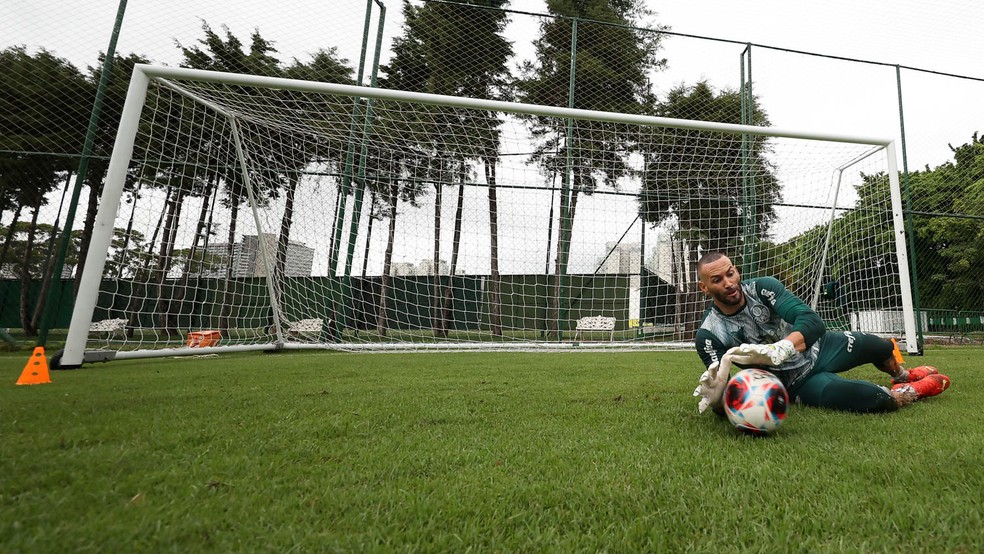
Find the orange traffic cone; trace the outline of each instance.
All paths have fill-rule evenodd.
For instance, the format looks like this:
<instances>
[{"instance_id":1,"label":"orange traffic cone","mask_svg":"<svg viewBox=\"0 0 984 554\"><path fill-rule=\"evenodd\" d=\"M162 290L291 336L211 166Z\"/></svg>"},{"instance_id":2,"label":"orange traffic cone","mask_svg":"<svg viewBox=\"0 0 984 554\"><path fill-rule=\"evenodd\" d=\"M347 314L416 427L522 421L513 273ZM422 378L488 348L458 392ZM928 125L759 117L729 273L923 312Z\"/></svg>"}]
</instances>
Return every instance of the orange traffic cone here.
<instances>
[{"instance_id":1,"label":"orange traffic cone","mask_svg":"<svg viewBox=\"0 0 984 554\"><path fill-rule=\"evenodd\" d=\"M16 384L19 385L29 385L51 383L48 366L44 351L44 347L39 346L35 348L33 353Z\"/></svg>"}]
</instances>

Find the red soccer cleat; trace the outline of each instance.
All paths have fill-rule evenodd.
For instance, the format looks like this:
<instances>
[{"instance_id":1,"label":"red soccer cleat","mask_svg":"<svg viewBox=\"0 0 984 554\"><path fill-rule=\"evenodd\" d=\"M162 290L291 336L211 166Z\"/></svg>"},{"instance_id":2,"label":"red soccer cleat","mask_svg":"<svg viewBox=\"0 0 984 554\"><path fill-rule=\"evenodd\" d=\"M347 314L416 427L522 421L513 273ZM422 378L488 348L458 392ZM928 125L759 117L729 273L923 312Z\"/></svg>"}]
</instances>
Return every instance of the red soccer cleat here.
<instances>
[{"instance_id":1,"label":"red soccer cleat","mask_svg":"<svg viewBox=\"0 0 984 554\"><path fill-rule=\"evenodd\" d=\"M940 373L937 368L933 366L919 366L908 370L909 378L909 382L919 381L929 375L935 375Z\"/></svg>"},{"instance_id":2,"label":"red soccer cleat","mask_svg":"<svg viewBox=\"0 0 984 554\"><path fill-rule=\"evenodd\" d=\"M906 375L907 376L905 380L892 379L892 384L911 383L922 380L924 378L929 375L940 374L937 368L933 366L919 366L907 370Z\"/></svg>"},{"instance_id":3,"label":"red soccer cleat","mask_svg":"<svg viewBox=\"0 0 984 554\"><path fill-rule=\"evenodd\" d=\"M938 395L945 391L950 385L950 378L944 375L937 373L931 373L918 380L894 385L891 390L895 391L914 392L916 395L916 400Z\"/></svg>"}]
</instances>

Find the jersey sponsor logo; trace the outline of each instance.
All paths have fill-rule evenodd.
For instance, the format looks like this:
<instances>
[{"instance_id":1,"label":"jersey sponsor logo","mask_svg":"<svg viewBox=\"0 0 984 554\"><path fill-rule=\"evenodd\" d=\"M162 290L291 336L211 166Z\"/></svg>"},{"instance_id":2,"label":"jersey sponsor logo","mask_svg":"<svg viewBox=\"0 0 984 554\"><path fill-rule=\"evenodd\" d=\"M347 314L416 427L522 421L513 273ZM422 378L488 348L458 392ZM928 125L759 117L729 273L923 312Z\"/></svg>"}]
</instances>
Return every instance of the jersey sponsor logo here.
<instances>
[{"instance_id":1,"label":"jersey sponsor logo","mask_svg":"<svg viewBox=\"0 0 984 554\"><path fill-rule=\"evenodd\" d=\"M847 352L853 352L853 347L856 339L852 333L848 331L844 331L843 333L847 338L847 344L846 348Z\"/></svg>"},{"instance_id":2,"label":"jersey sponsor logo","mask_svg":"<svg viewBox=\"0 0 984 554\"><path fill-rule=\"evenodd\" d=\"M763 297L774 307L776 303L776 297L775 292L767 289L761 289L759 294Z\"/></svg>"},{"instance_id":3,"label":"jersey sponsor logo","mask_svg":"<svg viewBox=\"0 0 984 554\"><path fill-rule=\"evenodd\" d=\"M711 358L712 362L719 362L718 357L715 349L714 349L712 341L709 339L705 339L704 346L704 352Z\"/></svg>"}]
</instances>

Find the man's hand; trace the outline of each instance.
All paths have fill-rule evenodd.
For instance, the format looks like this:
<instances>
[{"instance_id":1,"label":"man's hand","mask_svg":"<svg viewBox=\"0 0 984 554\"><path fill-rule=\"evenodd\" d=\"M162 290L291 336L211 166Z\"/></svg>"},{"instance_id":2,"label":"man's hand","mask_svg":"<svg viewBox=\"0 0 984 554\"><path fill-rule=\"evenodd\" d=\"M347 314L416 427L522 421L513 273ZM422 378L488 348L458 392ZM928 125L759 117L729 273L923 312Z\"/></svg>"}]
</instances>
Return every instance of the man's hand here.
<instances>
[{"instance_id":1,"label":"man's hand","mask_svg":"<svg viewBox=\"0 0 984 554\"><path fill-rule=\"evenodd\" d=\"M701 376L699 380L699 384L693 395L701 397L698 406L699 413L704 413L708 407L719 405L723 402L723 395L728 381L730 377L730 372L732 360L730 356L725 354L719 362L713 362Z\"/></svg>"},{"instance_id":2,"label":"man's hand","mask_svg":"<svg viewBox=\"0 0 984 554\"><path fill-rule=\"evenodd\" d=\"M730 355L733 362L743 365L760 365L777 366L783 363L795 354L795 349L792 342L788 340L782 340L771 344L743 344L728 351L725 355Z\"/></svg>"}]
</instances>

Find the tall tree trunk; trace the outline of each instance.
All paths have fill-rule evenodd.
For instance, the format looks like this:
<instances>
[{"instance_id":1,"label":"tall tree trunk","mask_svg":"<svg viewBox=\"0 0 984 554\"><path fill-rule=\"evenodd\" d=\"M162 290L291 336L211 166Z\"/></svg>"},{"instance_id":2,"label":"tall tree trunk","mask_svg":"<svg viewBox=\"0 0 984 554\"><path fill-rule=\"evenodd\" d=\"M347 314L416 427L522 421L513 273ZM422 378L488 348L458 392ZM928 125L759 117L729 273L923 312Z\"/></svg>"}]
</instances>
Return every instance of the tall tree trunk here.
<instances>
[{"instance_id":1,"label":"tall tree trunk","mask_svg":"<svg viewBox=\"0 0 984 554\"><path fill-rule=\"evenodd\" d=\"M374 210L372 207L375 207L377 200L377 194L373 191L371 191L370 204L370 213L367 224L367 233L363 258L361 275L363 279L367 277L367 270L371 247L371 243L374 226L375 217L373 216Z\"/></svg>"},{"instance_id":2,"label":"tall tree trunk","mask_svg":"<svg viewBox=\"0 0 984 554\"><path fill-rule=\"evenodd\" d=\"M128 321L126 328L126 334L128 338L133 338L135 328L141 326L141 317L145 302L145 295L150 288L153 279L150 267L153 257L154 246L163 227L166 214L164 210L159 218L147 247L142 265L135 273L130 297L125 310ZM165 196L169 198L172 191L168 187Z\"/></svg>"},{"instance_id":3,"label":"tall tree trunk","mask_svg":"<svg viewBox=\"0 0 984 554\"><path fill-rule=\"evenodd\" d=\"M370 207L371 205L367 226L367 231L361 273L361 284L359 295L359 301L356 306L356 329L370 329L371 315L368 306L372 305L367 301L372 298L371 286L369 282L366 278L375 218L374 215L374 207L376 206L377 196L375 192L371 190Z\"/></svg>"},{"instance_id":4,"label":"tall tree trunk","mask_svg":"<svg viewBox=\"0 0 984 554\"><path fill-rule=\"evenodd\" d=\"M40 288L37 301L31 319L32 326L37 329L39 328L46 304L47 296L54 278L53 274L57 258L54 251L57 247L57 231L58 227L57 222L52 228L51 236L49 241L47 259L44 265Z\"/></svg>"},{"instance_id":5,"label":"tall tree trunk","mask_svg":"<svg viewBox=\"0 0 984 554\"><path fill-rule=\"evenodd\" d=\"M123 242L120 249L119 261L114 276L120 278L125 277L125 271L135 217L137 208L137 204L140 198L141 187L142 181L137 183L136 188L131 194L130 211L126 229L123 235Z\"/></svg>"},{"instance_id":6,"label":"tall tree trunk","mask_svg":"<svg viewBox=\"0 0 984 554\"><path fill-rule=\"evenodd\" d=\"M687 271L686 253L688 248L686 244L686 240L679 231L671 240L671 264L675 291L674 339L679 340L688 340L687 327L689 304L689 284L686 277Z\"/></svg>"},{"instance_id":7,"label":"tall tree trunk","mask_svg":"<svg viewBox=\"0 0 984 554\"><path fill-rule=\"evenodd\" d=\"M688 255L684 263L686 273L687 295L687 304L685 307L686 318L685 325L685 337L693 337L700 324L700 320L702 311L700 308L700 296L701 294L695 284L696 268L698 257L698 241L690 241L686 251Z\"/></svg>"},{"instance_id":8,"label":"tall tree trunk","mask_svg":"<svg viewBox=\"0 0 984 554\"><path fill-rule=\"evenodd\" d=\"M442 309L443 337L446 338L449 332L449 322L453 321L453 291L454 281L457 269L457 262L460 249L460 240L462 228L463 207L464 197L464 180L466 179L464 162L462 162L462 175L459 183L452 244L452 252L448 280L445 290Z\"/></svg>"},{"instance_id":9,"label":"tall tree trunk","mask_svg":"<svg viewBox=\"0 0 984 554\"><path fill-rule=\"evenodd\" d=\"M273 282L276 289L282 292L284 287L288 258L290 234L292 226L296 191L299 180L299 173L291 172L285 196L285 205L280 227L275 258L275 264ZM283 313L282 316L292 321L297 314L291 314ZM270 312L270 324L274 324L273 317L273 308Z\"/></svg>"},{"instance_id":10,"label":"tall tree trunk","mask_svg":"<svg viewBox=\"0 0 984 554\"><path fill-rule=\"evenodd\" d=\"M173 197L166 204L167 214L165 220L165 227L160 251L157 260L157 270L154 282L157 290L157 298L156 313L158 317L158 325L168 337L178 336L178 330L171 325L169 314L171 310L171 298L165 292L165 285L169 271L173 253L179 219L184 199L183 189L174 189Z\"/></svg>"},{"instance_id":11,"label":"tall tree trunk","mask_svg":"<svg viewBox=\"0 0 984 554\"><path fill-rule=\"evenodd\" d=\"M48 295L54 275L55 266L58 260L58 255L57 250L59 246L59 227L61 219L61 208L64 203L64 196L71 184L72 172L68 172L58 214L52 227L48 242L47 251L47 258L44 264L43 271L41 278L41 286L39 291L38 298L31 320L34 327L40 329L41 321L44 313Z\"/></svg>"},{"instance_id":12,"label":"tall tree trunk","mask_svg":"<svg viewBox=\"0 0 984 554\"><path fill-rule=\"evenodd\" d=\"M336 243L336 216L331 219L330 227L328 235L329 239L328 261L335 259L337 264L338 257L335 249L339 247ZM343 210L347 197L343 195L342 186L337 186L335 210L337 216L338 210ZM335 271L335 267L328 267L327 273L330 278Z\"/></svg>"},{"instance_id":13,"label":"tall tree trunk","mask_svg":"<svg viewBox=\"0 0 984 554\"><path fill-rule=\"evenodd\" d=\"M30 286L32 281L31 277L30 266L33 258L34 240L36 233L37 222L40 210L40 199L34 207L31 221L28 231L28 235L23 256L21 262L22 267L21 280L20 315L22 326L26 336L37 336L37 330L30 316L29 299Z\"/></svg>"},{"instance_id":14,"label":"tall tree trunk","mask_svg":"<svg viewBox=\"0 0 984 554\"><path fill-rule=\"evenodd\" d=\"M234 268L235 241L239 208L239 202L232 200L230 208L230 223L227 238L226 265L225 276L223 285L222 304L219 321L219 326L221 330L227 330L233 327L230 321L233 315L232 309L235 305Z\"/></svg>"},{"instance_id":15,"label":"tall tree trunk","mask_svg":"<svg viewBox=\"0 0 984 554\"><path fill-rule=\"evenodd\" d=\"M496 159L486 160L485 167L486 179L488 186L488 192L490 216L490 265L491 271L488 296L490 315L490 331L493 336L502 336L500 286L498 247L498 220L496 174Z\"/></svg>"},{"instance_id":16,"label":"tall tree trunk","mask_svg":"<svg viewBox=\"0 0 984 554\"><path fill-rule=\"evenodd\" d=\"M204 251L200 246L204 239L205 231L209 218L210 199L215 189L214 182L210 180L203 191L201 207L189 251L182 271L180 285L174 292L173 303L176 307L168 316L169 323L168 327L182 328L180 318L187 310L189 318L184 327L190 330L192 326L192 316L196 309L193 301L187 303L188 290L194 288L197 293L198 278L203 268L203 262L199 261L199 270L195 273L194 268L199 251L204 257ZM196 275L194 286L192 288L191 280L192 273ZM193 292L192 299L197 295Z\"/></svg>"},{"instance_id":17,"label":"tall tree trunk","mask_svg":"<svg viewBox=\"0 0 984 554\"><path fill-rule=\"evenodd\" d=\"M391 276L392 260L395 240L397 211L397 194L396 192L397 186L394 182L389 185L388 199L390 208L388 236L384 259L384 263L379 296L377 318L377 333L381 336L385 336L387 331L387 307L388 293L391 283Z\"/></svg>"},{"instance_id":18,"label":"tall tree trunk","mask_svg":"<svg viewBox=\"0 0 984 554\"><path fill-rule=\"evenodd\" d=\"M564 310L561 286L564 275L568 274L568 267L574 219L577 207L578 189L572 184L570 193L571 199L565 216L562 210L560 211L561 223L558 227L557 260L555 271L554 293L553 298L554 302L552 322L549 327L559 339L560 333L561 319L569 319L570 313Z\"/></svg>"},{"instance_id":19,"label":"tall tree trunk","mask_svg":"<svg viewBox=\"0 0 984 554\"><path fill-rule=\"evenodd\" d=\"M432 326L434 336L442 338L448 336L444 328L441 287L440 260L440 247L441 217L443 198L443 184L439 178L435 185L434 238L434 247L432 264L433 280L433 288L432 311L433 317Z\"/></svg>"}]
</instances>

